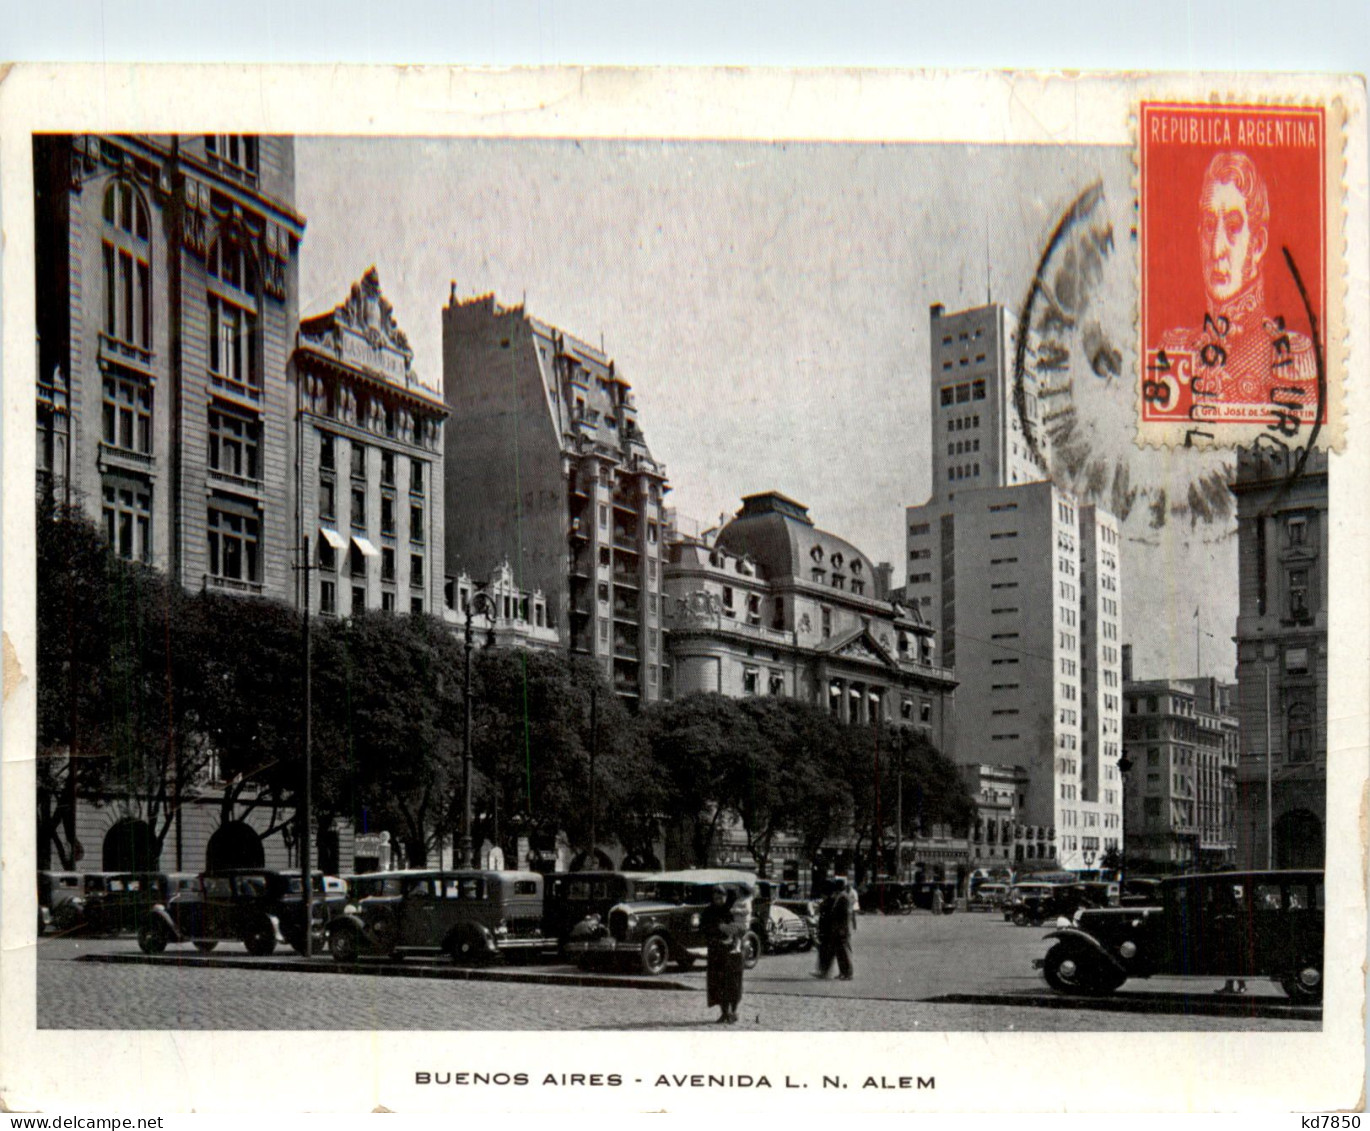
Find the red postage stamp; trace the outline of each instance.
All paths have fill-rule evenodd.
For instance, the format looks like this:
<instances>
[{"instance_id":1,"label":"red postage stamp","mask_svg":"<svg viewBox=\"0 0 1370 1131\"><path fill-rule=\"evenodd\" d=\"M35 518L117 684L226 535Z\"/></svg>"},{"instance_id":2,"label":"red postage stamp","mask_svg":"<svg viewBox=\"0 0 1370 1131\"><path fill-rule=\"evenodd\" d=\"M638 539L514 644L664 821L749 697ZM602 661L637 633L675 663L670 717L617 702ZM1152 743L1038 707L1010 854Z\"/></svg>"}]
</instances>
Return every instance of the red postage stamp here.
<instances>
[{"instance_id":1,"label":"red postage stamp","mask_svg":"<svg viewBox=\"0 0 1370 1131\"><path fill-rule=\"evenodd\" d=\"M1333 446L1339 437L1341 380L1335 341L1340 280L1329 271L1335 209L1329 188L1329 110L1327 106L1141 103L1139 115L1139 223L1140 257L1139 439L1145 444L1246 445L1262 437L1292 446Z\"/></svg>"}]
</instances>

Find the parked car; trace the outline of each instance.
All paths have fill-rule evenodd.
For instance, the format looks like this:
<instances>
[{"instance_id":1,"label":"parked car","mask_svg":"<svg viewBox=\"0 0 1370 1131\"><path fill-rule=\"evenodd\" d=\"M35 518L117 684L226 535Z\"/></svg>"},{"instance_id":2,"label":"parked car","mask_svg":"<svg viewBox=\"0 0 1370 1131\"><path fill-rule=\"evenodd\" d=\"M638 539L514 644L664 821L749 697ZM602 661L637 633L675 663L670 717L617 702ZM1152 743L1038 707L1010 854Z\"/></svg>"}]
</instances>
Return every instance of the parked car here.
<instances>
[{"instance_id":1,"label":"parked car","mask_svg":"<svg viewBox=\"0 0 1370 1131\"><path fill-rule=\"evenodd\" d=\"M818 936L819 908L819 901L810 899L784 898L775 901L775 906L792 912L801 918L808 929L811 940L816 943Z\"/></svg>"},{"instance_id":2,"label":"parked car","mask_svg":"<svg viewBox=\"0 0 1370 1131\"><path fill-rule=\"evenodd\" d=\"M40 937L46 930L54 928L57 908L84 890L80 872L41 870L37 874L38 914L37 926Z\"/></svg>"},{"instance_id":3,"label":"parked car","mask_svg":"<svg viewBox=\"0 0 1370 1131\"><path fill-rule=\"evenodd\" d=\"M201 951L212 951L220 941L240 940L251 954L262 956L272 954L279 943L287 943L300 953L305 951L303 883L300 874L262 869L234 869L200 875L195 888L179 892L151 909L138 929L139 946L147 954L161 953L168 944L191 942ZM323 873L313 874L313 927L315 943L321 950L332 911L341 909L346 900L342 892L327 892Z\"/></svg>"},{"instance_id":4,"label":"parked car","mask_svg":"<svg viewBox=\"0 0 1370 1131\"><path fill-rule=\"evenodd\" d=\"M768 909L764 932L760 935L764 953L775 954L809 950L815 945L817 937L816 928L798 914L773 902Z\"/></svg>"},{"instance_id":5,"label":"parked car","mask_svg":"<svg viewBox=\"0 0 1370 1131\"><path fill-rule=\"evenodd\" d=\"M861 884L857 890L859 911L864 914L908 914L914 909L909 890L910 885L891 879L877 879Z\"/></svg>"},{"instance_id":6,"label":"parked car","mask_svg":"<svg viewBox=\"0 0 1370 1131\"><path fill-rule=\"evenodd\" d=\"M437 869L391 873L379 881L381 891L350 904L328 923L329 950L336 961L347 964L365 956L399 957L409 953L446 953L459 962L475 962L513 953L541 952L555 948L556 939L543 932L543 877L536 873Z\"/></svg>"},{"instance_id":7,"label":"parked car","mask_svg":"<svg viewBox=\"0 0 1370 1131\"><path fill-rule=\"evenodd\" d=\"M1127 907L1159 906L1161 901L1161 882L1160 878L1139 877L1126 879L1121 886L1119 906Z\"/></svg>"},{"instance_id":8,"label":"parked car","mask_svg":"<svg viewBox=\"0 0 1370 1131\"><path fill-rule=\"evenodd\" d=\"M979 885L973 890L967 901L967 910L976 911L990 911L1001 910L1007 899L1009 890L1009 884L994 882L987 882Z\"/></svg>"},{"instance_id":9,"label":"parked car","mask_svg":"<svg viewBox=\"0 0 1370 1131\"><path fill-rule=\"evenodd\" d=\"M729 869L694 869L685 871L658 873L638 883L635 898L615 905L605 919L593 914L574 927L564 949L585 969L602 962L632 962L644 973L657 975L673 962L685 970L707 953L707 942L701 931L701 914L711 900L713 887L720 885L737 894L732 910L736 924L747 928L743 941L745 966L753 968L763 947L759 936L751 927L753 894L757 883L756 876Z\"/></svg>"},{"instance_id":10,"label":"parked car","mask_svg":"<svg viewBox=\"0 0 1370 1131\"><path fill-rule=\"evenodd\" d=\"M544 896L544 933L563 946L576 925L590 915L598 915L603 921L615 904L634 899L640 881L650 880L653 874L636 872L584 871L549 875L545 877Z\"/></svg>"},{"instance_id":11,"label":"parked car","mask_svg":"<svg viewBox=\"0 0 1370 1131\"><path fill-rule=\"evenodd\" d=\"M1066 889L1072 885L1046 882L1028 882L1014 885L1004 906L1004 918L1019 926L1036 926L1064 915L1069 917L1077 907L1077 893L1073 894Z\"/></svg>"},{"instance_id":12,"label":"parked car","mask_svg":"<svg viewBox=\"0 0 1370 1131\"><path fill-rule=\"evenodd\" d=\"M1051 987L1061 993L1106 994L1114 991L1127 979L1166 975L1236 978L1268 977L1278 981L1293 1001L1320 1002L1323 994L1324 921L1324 877L1322 871L1255 871L1188 875L1165 879L1160 884L1161 903L1157 907L1084 910L1072 927L1055 929L1047 938L1058 940L1037 963Z\"/></svg>"},{"instance_id":13,"label":"parked car","mask_svg":"<svg viewBox=\"0 0 1370 1131\"><path fill-rule=\"evenodd\" d=\"M912 908L938 912L948 915L956 910L957 894L955 881L920 881L905 885L905 901Z\"/></svg>"},{"instance_id":14,"label":"parked car","mask_svg":"<svg viewBox=\"0 0 1370 1131\"><path fill-rule=\"evenodd\" d=\"M84 897L77 896L70 904L79 903L82 917L81 929L98 934L113 934L136 931L153 907L167 900L167 877L159 873L111 873L104 877L102 889Z\"/></svg>"}]
</instances>

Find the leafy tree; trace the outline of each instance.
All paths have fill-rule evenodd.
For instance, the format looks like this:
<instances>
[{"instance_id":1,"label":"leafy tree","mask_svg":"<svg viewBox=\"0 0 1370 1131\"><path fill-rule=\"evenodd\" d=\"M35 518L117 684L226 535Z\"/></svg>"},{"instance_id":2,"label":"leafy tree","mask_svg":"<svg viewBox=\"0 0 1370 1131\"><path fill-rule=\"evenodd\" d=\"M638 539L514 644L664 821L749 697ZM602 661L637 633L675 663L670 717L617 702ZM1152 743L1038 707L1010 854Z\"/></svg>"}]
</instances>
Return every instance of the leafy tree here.
<instances>
[{"instance_id":1,"label":"leafy tree","mask_svg":"<svg viewBox=\"0 0 1370 1131\"><path fill-rule=\"evenodd\" d=\"M735 797L739 766L746 766L749 751L754 751L757 745L755 726L736 701L714 692L703 692L654 706L647 720L648 742L666 787L669 807L684 822L688 830L692 854L697 865L706 866L721 823L729 807L729 799Z\"/></svg>"},{"instance_id":2,"label":"leafy tree","mask_svg":"<svg viewBox=\"0 0 1370 1131\"><path fill-rule=\"evenodd\" d=\"M362 829L388 828L397 833L411 865L421 866L453 821L459 801L462 704L460 644L440 622L429 616L398 617L387 613L367 612L322 624L315 638L314 717L315 764L320 767L319 793L325 807L350 814Z\"/></svg>"},{"instance_id":3,"label":"leafy tree","mask_svg":"<svg viewBox=\"0 0 1370 1131\"><path fill-rule=\"evenodd\" d=\"M37 527L36 596L38 662L38 834L40 855L54 848L63 867L75 865L75 800L78 795L118 806L124 814L146 820L158 851L175 815L175 784L186 732L184 706L180 696L177 633L186 597L154 570L115 558L96 526L78 509L47 501L39 506Z\"/></svg>"}]
</instances>

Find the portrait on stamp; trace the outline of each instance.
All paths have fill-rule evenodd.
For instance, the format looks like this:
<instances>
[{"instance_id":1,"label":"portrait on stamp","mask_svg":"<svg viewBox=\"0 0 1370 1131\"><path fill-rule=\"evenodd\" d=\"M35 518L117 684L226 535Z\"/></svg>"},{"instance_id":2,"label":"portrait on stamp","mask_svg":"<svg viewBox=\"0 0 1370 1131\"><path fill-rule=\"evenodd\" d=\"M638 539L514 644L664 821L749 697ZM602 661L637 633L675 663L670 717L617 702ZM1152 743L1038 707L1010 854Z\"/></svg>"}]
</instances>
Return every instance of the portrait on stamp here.
<instances>
[{"instance_id":1,"label":"portrait on stamp","mask_svg":"<svg viewBox=\"0 0 1370 1131\"><path fill-rule=\"evenodd\" d=\"M1142 373L1141 422L1186 421L1197 431L1218 423L1268 427L1289 437L1326 415L1320 396L1316 328L1324 310L1321 265L1324 259L1322 162L1324 140L1322 110L1291 107L1220 107L1144 105L1141 112Z\"/></svg>"}]
</instances>

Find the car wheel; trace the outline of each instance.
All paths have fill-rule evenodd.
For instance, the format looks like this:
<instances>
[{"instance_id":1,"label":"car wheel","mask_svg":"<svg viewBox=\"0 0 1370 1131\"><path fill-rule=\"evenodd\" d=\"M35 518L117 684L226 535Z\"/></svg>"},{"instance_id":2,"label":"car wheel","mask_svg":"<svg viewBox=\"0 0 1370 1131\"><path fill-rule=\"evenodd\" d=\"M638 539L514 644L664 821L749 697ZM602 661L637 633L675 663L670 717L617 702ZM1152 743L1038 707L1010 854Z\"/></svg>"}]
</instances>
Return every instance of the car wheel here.
<instances>
[{"instance_id":1,"label":"car wheel","mask_svg":"<svg viewBox=\"0 0 1370 1131\"><path fill-rule=\"evenodd\" d=\"M195 947L200 953L209 953L215 950L218 944L217 940L200 940L193 943Z\"/></svg>"},{"instance_id":2,"label":"car wheel","mask_svg":"<svg viewBox=\"0 0 1370 1131\"><path fill-rule=\"evenodd\" d=\"M341 963L351 963L356 962L360 951L358 935L355 928L349 926L340 928L333 932L329 941L329 949L334 961Z\"/></svg>"},{"instance_id":3,"label":"car wheel","mask_svg":"<svg viewBox=\"0 0 1370 1131\"><path fill-rule=\"evenodd\" d=\"M467 930L457 934L448 950L454 962L461 964L470 965L482 961L486 956L486 948L480 935L474 931Z\"/></svg>"},{"instance_id":4,"label":"car wheel","mask_svg":"<svg viewBox=\"0 0 1370 1131\"><path fill-rule=\"evenodd\" d=\"M1091 995L1109 993L1118 988L1125 979L1103 965L1100 960L1082 952L1078 947L1057 944L1048 952L1043 965L1044 976L1051 988L1062 994L1084 994Z\"/></svg>"},{"instance_id":5,"label":"car wheel","mask_svg":"<svg viewBox=\"0 0 1370 1131\"><path fill-rule=\"evenodd\" d=\"M743 936L742 944L744 963L744 968L748 970L755 968L759 960L761 949L760 939L755 933L749 931Z\"/></svg>"},{"instance_id":6,"label":"car wheel","mask_svg":"<svg viewBox=\"0 0 1370 1131\"><path fill-rule=\"evenodd\" d=\"M666 939L660 935L651 935L643 942L639 956L639 964L641 972L648 975L659 975L665 970L670 958L669 946Z\"/></svg>"},{"instance_id":7,"label":"car wheel","mask_svg":"<svg viewBox=\"0 0 1370 1131\"><path fill-rule=\"evenodd\" d=\"M82 923L82 913L70 902L64 902L58 906L53 915L53 924L56 930L66 933L76 930Z\"/></svg>"},{"instance_id":8,"label":"car wheel","mask_svg":"<svg viewBox=\"0 0 1370 1131\"><path fill-rule=\"evenodd\" d=\"M162 953L166 949L169 939L165 928L160 922L153 922L142 925L138 932L138 945L143 952L150 955Z\"/></svg>"},{"instance_id":9,"label":"car wheel","mask_svg":"<svg viewBox=\"0 0 1370 1131\"><path fill-rule=\"evenodd\" d=\"M1030 919L1026 912L1020 910L1013 913L1011 921L1016 926L1023 927L1030 925Z\"/></svg>"},{"instance_id":10,"label":"car wheel","mask_svg":"<svg viewBox=\"0 0 1370 1131\"><path fill-rule=\"evenodd\" d=\"M1320 968L1311 964L1302 964L1295 972L1284 975L1280 979L1281 986L1292 1001L1301 1004L1319 1004L1323 998L1323 981Z\"/></svg>"},{"instance_id":11,"label":"car wheel","mask_svg":"<svg viewBox=\"0 0 1370 1131\"><path fill-rule=\"evenodd\" d=\"M275 931L271 923L264 919L254 925L243 938L243 942L249 954L261 957L269 956L274 952L276 944Z\"/></svg>"}]
</instances>

